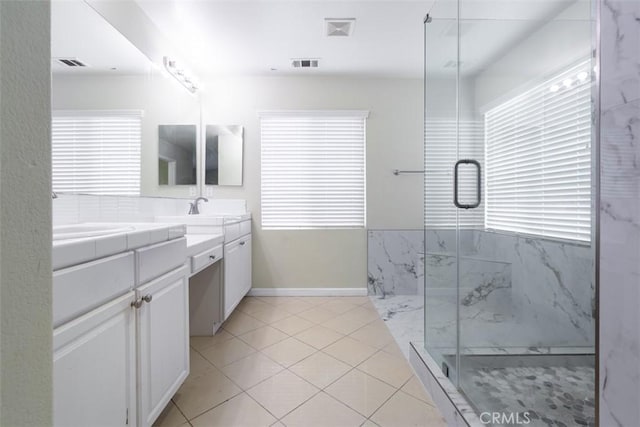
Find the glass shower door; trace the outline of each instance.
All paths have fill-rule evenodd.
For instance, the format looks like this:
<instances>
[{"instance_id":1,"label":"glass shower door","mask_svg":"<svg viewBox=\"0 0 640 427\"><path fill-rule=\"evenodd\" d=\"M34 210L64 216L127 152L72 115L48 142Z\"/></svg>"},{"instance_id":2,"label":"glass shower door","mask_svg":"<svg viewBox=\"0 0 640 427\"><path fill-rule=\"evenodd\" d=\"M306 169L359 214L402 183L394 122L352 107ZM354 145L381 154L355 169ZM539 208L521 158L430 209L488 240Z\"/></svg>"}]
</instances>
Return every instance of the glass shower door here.
<instances>
[{"instance_id":1,"label":"glass shower door","mask_svg":"<svg viewBox=\"0 0 640 427\"><path fill-rule=\"evenodd\" d=\"M498 416L499 424L514 425L531 419L530 425L587 425L594 421L594 252L592 242L592 194L593 156L592 95L594 72L591 2L531 2L526 11L514 8L512 1L485 2L474 0L459 0L458 43L458 162L471 158L475 163L461 165L458 189L466 206L458 206L458 387L478 414L487 413Z\"/></svg>"},{"instance_id":2,"label":"glass shower door","mask_svg":"<svg viewBox=\"0 0 640 427\"><path fill-rule=\"evenodd\" d=\"M563 2L526 2L526 7L513 1L437 0L425 23L425 161L425 255L425 349L478 414L497 414L501 422L488 424L513 425L530 419L529 425L590 425L594 422L595 284L595 245L593 241L595 142L592 115L596 97L592 1L586 0Z\"/></svg>"},{"instance_id":3,"label":"glass shower door","mask_svg":"<svg viewBox=\"0 0 640 427\"><path fill-rule=\"evenodd\" d=\"M455 14L434 19L428 16L424 23L425 69L424 81L425 98L424 201L424 258L425 284L424 288L425 306L425 347L438 366L455 383L458 332L457 243L457 211L452 203L453 185L453 166L457 158L457 55L456 24Z\"/></svg>"}]
</instances>

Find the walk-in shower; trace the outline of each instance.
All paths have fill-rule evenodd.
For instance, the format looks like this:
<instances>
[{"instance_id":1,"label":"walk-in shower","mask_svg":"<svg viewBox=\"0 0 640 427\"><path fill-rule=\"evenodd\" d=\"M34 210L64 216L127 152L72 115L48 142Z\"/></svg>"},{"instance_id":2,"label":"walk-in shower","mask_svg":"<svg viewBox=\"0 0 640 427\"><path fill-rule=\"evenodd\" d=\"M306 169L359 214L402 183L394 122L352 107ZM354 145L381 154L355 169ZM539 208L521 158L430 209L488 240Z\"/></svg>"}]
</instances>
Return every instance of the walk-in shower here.
<instances>
[{"instance_id":1,"label":"walk-in shower","mask_svg":"<svg viewBox=\"0 0 640 427\"><path fill-rule=\"evenodd\" d=\"M597 103L597 67L593 2L589 1L444 1L436 1L425 20L425 129L424 344L414 346L459 413L482 424L577 425L595 425L595 273L596 136L594 120Z\"/></svg>"}]
</instances>

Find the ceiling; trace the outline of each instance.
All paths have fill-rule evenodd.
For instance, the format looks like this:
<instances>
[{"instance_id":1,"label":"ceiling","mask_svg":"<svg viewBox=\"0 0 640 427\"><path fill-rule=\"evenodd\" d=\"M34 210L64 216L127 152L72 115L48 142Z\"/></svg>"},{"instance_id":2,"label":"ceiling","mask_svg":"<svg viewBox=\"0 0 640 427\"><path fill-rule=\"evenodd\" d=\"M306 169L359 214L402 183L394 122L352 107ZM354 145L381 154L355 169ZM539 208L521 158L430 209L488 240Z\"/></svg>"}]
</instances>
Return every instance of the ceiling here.
<instances>
[{"instance_id":1,"label":"ceiling","mask_svg":"<svg viewBox=\"0 0 640 427\"><path fill-rule=\"evenodd\" d=\"M185 59L196 73L241 74L297 73L414 76L422 69L422 50L423 18L433 1L339 1L209 1L163 2L142 0L138 2L148 15L181 50ZM353 36L329 38L324 35L324 18L356 18ZM319 58L319 70L294 70L289 63L292 58Z\"/></svg>"},{"instance_id":2,"label":"ceiling","mask_svg":"<svg viewBox=\"0 0 640 427\"><path fill-rule=\"evenodd\" d=\"M424 17L428 12L434 19L428 28L429 66L435 72L447 73L454 58L457 28L453 20L457 13L455 0L429 0L419 1L397 0L338 1L333 0L136 0L139 6L161 32L179 51L188 68L200 77L211 75L274 75L293 74L375 76L420 78L423 72ZM464 0L460 13L464 20L461 28L465 49L463 72L474 75L503 54L546 21L575 2L589 6L588 0ZM148 72L149 60L86 4L78 0L54 1L52 16L52 51L54 56L78 57L92 65L85 70L65 70L69 72L106 72L137 73ZM324 35L324 18L356 18L353 36L331 38ZM292 69L290 58L311 58L320 60L320 68L312 70ZM584 19L584 7L579 12L563 15L562 19ZM53 71L62 72L66 69L61 66Z\"/></svg>"},{"instance_id":3,"label":"ceiling","mask_svg":"<svg viewBox=\"0 0 640 427\"><path fill-rule=\"evenodd\" d=\"M52 73L57 74L99 74L103 73L120 74L139 74L148 72L151 64L147 58L132 44L89 6L81 0L53 0L51 10L51 39ZM82 68L65 66L56 61L55 58L76 58L89 66Z\"/></svg>"}]
</instances>

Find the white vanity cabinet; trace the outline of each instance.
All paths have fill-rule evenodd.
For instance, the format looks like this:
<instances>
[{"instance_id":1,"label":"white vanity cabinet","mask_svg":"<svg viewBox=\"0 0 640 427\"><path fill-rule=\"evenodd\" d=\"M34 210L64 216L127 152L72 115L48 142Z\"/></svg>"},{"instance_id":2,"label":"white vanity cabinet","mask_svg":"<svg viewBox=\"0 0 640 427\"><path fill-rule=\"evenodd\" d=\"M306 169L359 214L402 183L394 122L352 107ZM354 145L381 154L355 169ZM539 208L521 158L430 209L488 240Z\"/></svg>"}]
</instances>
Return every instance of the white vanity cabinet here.
<instances>
[{"instance_id":1,"label":"white vanity cabinet","mask_svg":"<svg viewBox=\"0 0 640 427\"><path fill-rule=\"evenodd\" d=\"M53 275L54 319L53 341L54 345L53 367L54 375L54 426L76 426L151 426L189 374L189 309L188 280L191 267L186 263L186 238L180 237L140 246L131 251L83 263L55 271Z\"/></svg>"},{"instance_id":2,"label":"white vanity cabinet","mask_svg":"<svg viewBox=\"0 0 640 427\"><path fill-rule=\"evenodd\" d=\"M191 306L199 312L193 316L207 321L195 321L198 325L196 334L211 335L219 324L218 318L222 321L227 319L245 295L250 291L252 284L251 214L246 212L241 214L217 215L209 215L159 216L155 218L157 222L186 224L187 230L187 235L197 246L198 236L210 235L223 236L222 252L212 246L193 253L191 262L192 274L206 271L208 267L222 258L222 285L220 291L209 286L207 290L201 285L194 286L194 281L203 285L212 281L202 277L192 278L192 289ZM201 313L216 311L207 317ZM209 301L205 305L201 298L205 298ZM215 302L216 297L221 304ZM215 322L211 322L211 318L215 318ZM208 325L214 323L213 328ZM221 313L218 317L218 308Z\"/></svg>"},{"instance_id":3,"label":"white vanity cabinet","mask_svg":"<svg viewBox=\"0 0 640 427\"><path fill-rule=\"evenodd\" d=\"M252 283L251 274L251 255L252 251L251 238L251 234L247 234L229 243L225 243L224 248L224 319L227 319L242 299L249 292Z\"/></svg>"},{"instance_id":4,"label":"white vanity cabinet","mask_svg":"<svg viewBox=\"0 0 640 427\"><path fill-rule=\"evenodd\" d=\"M189 304L188 285L189 267L183 266L136 289L137 302L140 306L137 310L138 380L139 427L151 426L189 374Z\"/></svg>"},{"instance_id":5,"label":"white vanity cabinet","mask_svg":"<svg viewBox=\"0 0 640 427\"><path fill-rule=\"evenodd\" d=\"M54 426L123 426L136 424L136 378L135 311L131 305L135 298L134 291L130 292L59 327L53 331Z\"/></svg>"}]
</instances>

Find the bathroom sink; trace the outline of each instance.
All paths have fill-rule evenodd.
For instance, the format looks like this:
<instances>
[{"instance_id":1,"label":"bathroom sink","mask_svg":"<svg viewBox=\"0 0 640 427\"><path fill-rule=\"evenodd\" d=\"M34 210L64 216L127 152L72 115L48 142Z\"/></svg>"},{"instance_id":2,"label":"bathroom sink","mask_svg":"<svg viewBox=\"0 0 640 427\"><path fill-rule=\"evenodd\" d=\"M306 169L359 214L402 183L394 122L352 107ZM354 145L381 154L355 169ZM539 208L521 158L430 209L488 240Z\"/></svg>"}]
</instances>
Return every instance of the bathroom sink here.
<instances>
[{"instance_id":1,"label":"bathroom sink","mask_svg":"<svg viewBox=\"0 0 640 427\"><path fill-rule=\"evenodd\" d=\"M136 229L133 226L106 224L76 224L72 225L53 227L53 241L87 238L132 231Z\"/></svg>"}]
</instances>

